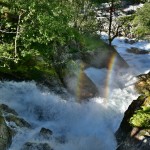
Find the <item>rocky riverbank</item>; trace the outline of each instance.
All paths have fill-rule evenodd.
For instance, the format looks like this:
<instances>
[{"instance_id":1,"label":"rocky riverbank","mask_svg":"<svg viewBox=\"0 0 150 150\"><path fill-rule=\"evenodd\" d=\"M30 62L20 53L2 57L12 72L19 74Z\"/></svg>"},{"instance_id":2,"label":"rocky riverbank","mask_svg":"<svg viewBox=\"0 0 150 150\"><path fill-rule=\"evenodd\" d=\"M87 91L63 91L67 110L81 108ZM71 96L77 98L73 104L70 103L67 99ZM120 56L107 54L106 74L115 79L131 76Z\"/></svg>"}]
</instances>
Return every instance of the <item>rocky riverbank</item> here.
<instances>
[{"instance_id":1,"label":"rocky riverbank","mask_svg":"<svg viewBox=\"0 0 150 150\"><path fill-rule=\"evenodd\" d=\"M118 143L118 147L117 150L124 150L128 149L133 150L149 150L150 146L150 71L149 73L140 75L136 78L138 78L138 80L135 85L136 90L141 94L136 101L135 99L124 114L124 117L118 130L116 133L116 138Z\"/></svg>"}]
</instances>

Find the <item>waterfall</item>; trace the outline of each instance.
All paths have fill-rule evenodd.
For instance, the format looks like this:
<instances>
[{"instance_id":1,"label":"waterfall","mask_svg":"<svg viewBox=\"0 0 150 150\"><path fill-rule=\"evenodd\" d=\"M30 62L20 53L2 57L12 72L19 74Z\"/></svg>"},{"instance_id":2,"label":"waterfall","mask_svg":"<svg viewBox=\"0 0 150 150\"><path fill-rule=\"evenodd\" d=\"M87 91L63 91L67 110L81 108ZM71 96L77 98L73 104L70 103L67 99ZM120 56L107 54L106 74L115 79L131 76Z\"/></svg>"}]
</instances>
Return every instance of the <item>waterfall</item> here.
<instances>
[{"instance_id":1,"label":"waterfall","mask_svg":"<svg viewBox=\"0 0 150 150\"><path fill-rule=\"evenodd\" d=\"M27 142L46 143L50 144L54 150L115 150L117 145L114 134L118 128L123 117L124 113L132 101L138 97L138 95L135 91L133 86L136 79L134 78L135 74L145 73L149 71L150 67L150 54L146 55L139 55L127 53L126 49L132 47L139 47L148 50L150 49L150 43L146 42L138 42L134 44L128 44L124 42L124 38L116 38L112 44L115 45L117 50L120 54L127 62L134 72L134 76L131 70L112 70L111 72L104 68L103 69L89 68L84 71L86 74L96 86L103 94L106 90L106 97L96 97L89 100L78 104L73 96L66 99L64 99L59 96L48 90L42 89L37 86L35 82L9 82L5 81L0 83L0 102L5 104L16 110L19 116L23 118L31 124L32 128L29 129L25 128L20 128L18 127L14 130L17 130L17 134L13 137L12 144L9 150L21 150L22 146ZM40 137L38 133L42 127L52 130L53 133L50 139L45 139ZM11 121L10 123L6 123L11 126Z\"/></svg>"},{"instance_id":2,"label":"waterfall","mask_svg":"<svg viewBox=\"0 0 150 150\"><path fill-rule=\"evenodd\" d=\"M49 143L54 150L111 150L115 150L116 146L116 142L114 134L118 127L121 121L124 112L133 99L137 98L137 95L134 90L132 82L134 78L131 74L125 74L122 78L129 78L125 85L122 89L117 87L112 90L107 103L103 103L105 98L98 97L91 99L88 102L78 103L72 98L65 100L50 91L46 90L42 90L33 82L0 82L0 103L6 104L17 111L18 114L32 125L31 129L22 128L17 130L17 134L13 138L12 144L9 150L20 150L24 143L29 142L37 142L35 143L44 142ZM37 135L42 127L48 128L54 132L50 139L42 139ZM63 143L57 142L60 137L64 139ZM98 71L93 69L91 73L97 74ZM98 80L95 75L92 80ZM87 73L88 76L90 76L90 69Z\"/></svg>"}]
</instances>

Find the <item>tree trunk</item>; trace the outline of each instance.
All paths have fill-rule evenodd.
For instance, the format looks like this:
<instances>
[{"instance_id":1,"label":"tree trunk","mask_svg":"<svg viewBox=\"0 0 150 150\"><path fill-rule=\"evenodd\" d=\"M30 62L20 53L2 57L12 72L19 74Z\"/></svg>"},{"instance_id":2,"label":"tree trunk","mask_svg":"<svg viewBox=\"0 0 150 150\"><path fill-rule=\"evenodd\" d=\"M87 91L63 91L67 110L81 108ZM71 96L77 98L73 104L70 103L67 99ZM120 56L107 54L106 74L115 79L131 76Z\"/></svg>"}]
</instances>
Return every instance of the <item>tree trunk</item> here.
<instances>
[{"instance_id":1,"label":"tree trunk","mask_svg":"<svg viewBox=\"0 0 150 150\"><path fill-rule=\"evenodd\" d=\"M114 0L112 0L111 3L109 11L110 11L109 14L110 12L109 19L109 27L108 40L110 46L112 42L111 34L112 30L112 20L113 14L114 4Z\"/></svg>"}]
</instances>

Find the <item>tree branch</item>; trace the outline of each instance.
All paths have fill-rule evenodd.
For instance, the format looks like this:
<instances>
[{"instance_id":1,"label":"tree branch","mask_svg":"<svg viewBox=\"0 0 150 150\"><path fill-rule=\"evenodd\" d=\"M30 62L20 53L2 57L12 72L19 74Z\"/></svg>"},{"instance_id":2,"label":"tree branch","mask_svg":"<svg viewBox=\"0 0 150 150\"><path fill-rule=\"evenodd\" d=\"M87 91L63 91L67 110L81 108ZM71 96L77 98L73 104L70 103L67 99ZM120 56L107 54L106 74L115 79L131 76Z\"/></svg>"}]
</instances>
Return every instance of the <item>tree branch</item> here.
<instances>
[{"instance_id":1,"label":"tree branch","mask_svg":"<svg viewBox=\"0 0 150 150\"><path fill-rule=\"evenodd\" d=\"M0 28L0 32L3 33L11 34L15 34L17 32L10 31L10 32L5 30L1 30Z\"/></svg>"},{"instance_id":2,"label":"tree branch","mask_svg":"<svg viewBox=\"0 0 150 150\"><path fill-rule=\"evenodd\" d=\"M19 35L20 23L22 14L24 13L22 11L19 15L17 27L15 41L15 57L17 57L17 42Z\"/></svg>"}]
</instances>

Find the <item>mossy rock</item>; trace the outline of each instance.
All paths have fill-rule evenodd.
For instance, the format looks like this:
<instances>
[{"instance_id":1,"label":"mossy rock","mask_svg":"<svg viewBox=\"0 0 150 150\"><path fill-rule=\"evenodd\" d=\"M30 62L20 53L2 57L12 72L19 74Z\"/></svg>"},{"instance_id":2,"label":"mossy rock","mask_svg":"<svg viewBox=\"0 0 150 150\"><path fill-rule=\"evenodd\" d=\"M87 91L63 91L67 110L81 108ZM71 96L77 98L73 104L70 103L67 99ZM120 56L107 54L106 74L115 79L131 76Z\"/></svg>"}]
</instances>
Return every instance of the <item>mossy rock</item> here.
<instances>
[{"instance_id":1,"label":"mossy rock","mask_svg":"<svg viewBox=\"0 0 150 150\"><path fill-rule=\"evenodd\" d=\"M147 96L149 96L150 94L150 72L146 74L142 74L138 76L137 75L138 80L135 85L136 90L141 94L143 94Z\"/></svg>"},{"instance_id":2,"label":"mossy rock","mask_svg":"<svg viewBox=\"0 0 150 150\"><path fill-rule=\"evenodd\" d=\"M148 96L145 100L143 105L146 106L150 106L150 96Z\"/></svg>"}]
</instances>

